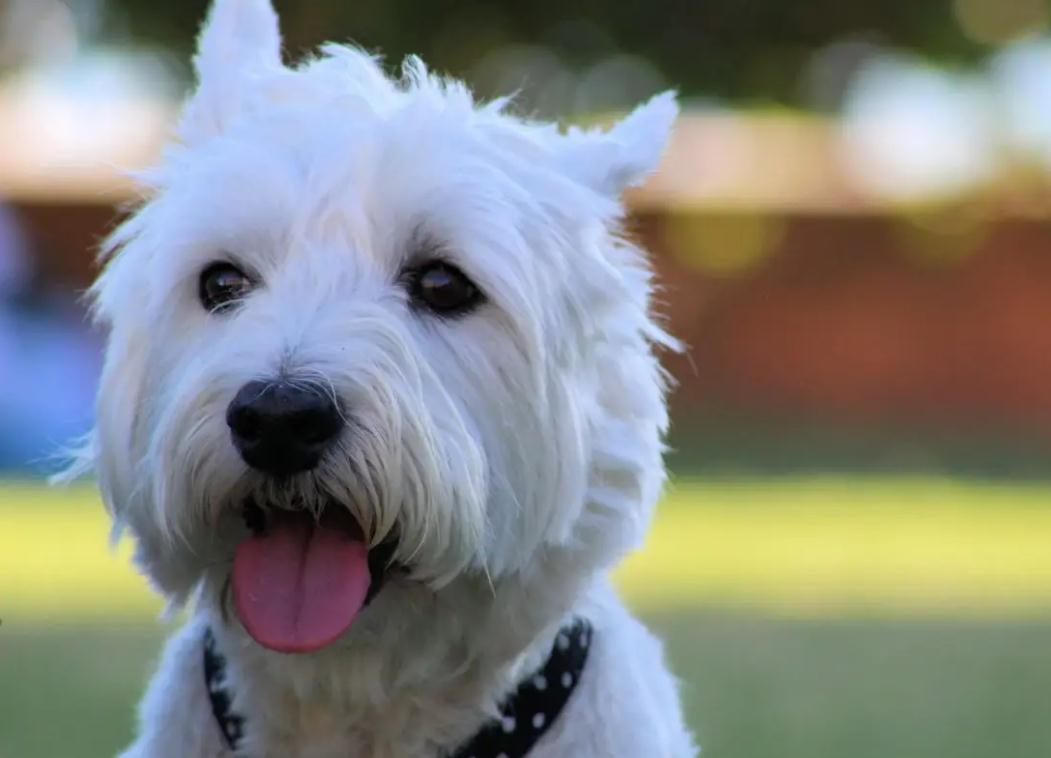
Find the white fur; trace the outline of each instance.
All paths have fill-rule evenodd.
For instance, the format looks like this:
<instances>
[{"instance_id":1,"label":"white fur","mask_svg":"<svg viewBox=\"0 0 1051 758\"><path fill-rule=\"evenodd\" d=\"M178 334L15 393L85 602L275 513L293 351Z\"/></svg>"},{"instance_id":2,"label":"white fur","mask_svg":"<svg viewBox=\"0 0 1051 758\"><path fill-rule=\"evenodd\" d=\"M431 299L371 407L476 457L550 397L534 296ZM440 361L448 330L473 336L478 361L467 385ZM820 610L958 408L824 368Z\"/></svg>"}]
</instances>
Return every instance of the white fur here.
<instances>
[{"instance_id":1,"label":"white fur","mask_svg":"<svg viewBox=\"0 0 1051 758\"><path fill-rule=\"evenodd\" d=\"M387 78L376 60L355 48L335 46L293 69L282 64L277 20L268 0L217 0L201 37L196 63L200 84L160 165L142 176L151 198L110 240L107 268L94 288L98 316L111 330L95 429L81 465L94 468L116 528L134 534L137 564L175 607L191 601L194 617L172 640L143 704L141 734L126 756L224 756L200 667L200 629L210 623L227 658L237 709L250 717L246 752L254 756L438 756L475 732L515 683L540 662L565 618L586 615L596 627L596 648L567 711L534 752L546 756L688 756L694 753L658 643L622 609L608 588L606 574L641 539L663 483L664 378L652 349L673 343L649 314L650 274L643 255L619 235L620 193L655 166L677 110L671 94L659 95L609 131L560 131L511 116L504 101L478 106L462 84L433 77L416 58L406 61L401 79ZM262 490L271 501L290 496L247 469L230 443L224 408L245 381L283 374L318 384L341 397L352 428L316 470L296 477L295 490L313 508L331 496L350 509L374 544L398 530L398 560L412 567L411 576L390 581L340 641L316 653L286 657L258 647L223 606L234 546L247 533L233 505ZM448 256L479 284L489 301L477 312L449 321L410 309L398 273L421 250ZM235 260L263 282L236 312L210 315L197 302L197 275L217 258Z\"/></svg>"}]
</instances>

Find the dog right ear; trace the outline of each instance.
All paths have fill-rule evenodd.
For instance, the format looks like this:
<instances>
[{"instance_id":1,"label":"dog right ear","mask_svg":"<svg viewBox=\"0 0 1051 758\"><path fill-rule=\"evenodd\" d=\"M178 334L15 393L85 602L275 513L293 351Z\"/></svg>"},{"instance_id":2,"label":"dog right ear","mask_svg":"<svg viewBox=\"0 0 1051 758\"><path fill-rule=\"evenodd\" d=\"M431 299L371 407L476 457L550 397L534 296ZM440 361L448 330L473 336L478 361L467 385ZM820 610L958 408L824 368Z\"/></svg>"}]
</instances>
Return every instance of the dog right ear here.
<instances>
[{"instance_id":1,"label":"dog right ear","mask_svg":"<svg viewBox=\"0 0 1051 758\"><path fill-rule=\"evenodd\" d=\"M639 184L656 168L668 141L679 112L675 92L669 91L657 95L638 107L608 130L570 128L562 138L561 158L564 169L577 180L610 197L619 197L627 187Z\"/></svg>"},{"instance_id":2,"label":"dog right ear","mask_svg":"<svg viewBox=\"0 0 1051 758\"><path fill-rule=\"evenodd\" d=\"M198 86L185 108L178 130L184 140L191 141L219 134L245 105L246 94L250 92L252 81L282 69L280 32L278 18L270 0L215 0L200 33L194 64Z\"/></svg>"}]
</instances>

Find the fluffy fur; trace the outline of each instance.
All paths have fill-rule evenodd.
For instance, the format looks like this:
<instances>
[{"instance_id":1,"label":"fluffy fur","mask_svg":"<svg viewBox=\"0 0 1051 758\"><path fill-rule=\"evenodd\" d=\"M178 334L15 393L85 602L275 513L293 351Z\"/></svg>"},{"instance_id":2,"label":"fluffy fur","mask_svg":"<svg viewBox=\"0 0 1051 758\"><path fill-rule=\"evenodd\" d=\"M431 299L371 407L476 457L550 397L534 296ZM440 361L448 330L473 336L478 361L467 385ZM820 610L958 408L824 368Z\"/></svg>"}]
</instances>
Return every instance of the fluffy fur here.
<instances>
[{"instance_id":1,"label":"fluffy fur","mask_svg":"<svg viewBox=\"0 0 1051 758\"><path fill-rule=\"evenodd\" d=\"M141 176L149 198L109 241L105 271L93 290L99 318L110 330L95 431L83 455L83 468L94 468L117 531L132 532L138 565L174 607L191 604L192 620L172 639L142 705L141 733L126 756L227 756L209 708L200 665L201 628L211 624L227 658L235 709L249 715L246 755L439 757L475 732L510 689L543 659L560 624L575 614L590 618L596 629L593 656L567 709L534 752L537 756L689 756L695 753L658 642L623 609L608 586L607 571L642 538L663 483L664 379L653 348L673 343L650 315L650 273L642 253L619 235L620 193L655 167L677 111L672 94L659 95L608 131L568 131L514 117L503 100L479 105L462 84L433 76L413 57L390 79L375 59L355 48L334 45L293 69L282 64L277 17L267 0L217 0L202 33L196 63L199 85L159 166ZM316 509L331 498L350 510L374 545L397 533L397 559L411 570L390 580L342 639L319 652L288 657L259 648L227 610L226 589L234 548L247 531L234 506L250 494L276 504L294 499ZM340 398L350 428L317 468L280 487L248 469L232 446L223 413L234 394L248 380L281 375L320 386ZM410 308L398 272L420 255L447 257L471 276L489 299L480 310L454 321ZM261 284L236 311L219 316L206 312L196 298L199 272L217 258L232 260L255 273Z\"/></svg>"}]
</instances>

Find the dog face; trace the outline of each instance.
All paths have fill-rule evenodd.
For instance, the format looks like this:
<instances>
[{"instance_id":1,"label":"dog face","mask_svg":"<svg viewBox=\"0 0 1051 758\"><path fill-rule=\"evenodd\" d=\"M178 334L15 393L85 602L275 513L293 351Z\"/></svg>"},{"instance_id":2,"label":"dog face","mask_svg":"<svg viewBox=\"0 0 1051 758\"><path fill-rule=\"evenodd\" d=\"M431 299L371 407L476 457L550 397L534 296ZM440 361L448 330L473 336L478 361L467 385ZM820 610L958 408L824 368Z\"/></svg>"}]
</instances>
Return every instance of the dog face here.
<instances>
[{"instance_id":1,"label":"dog face","mask_svg":"<svg viewBox=\"0 0 1051 758\"><path fill-rule=\"evenodd\" d=\"M608 132L558 129L509 116L502 101L478 106L461 84L437 79L411 58L400 79L387 78L376 61L357 49L328 46L323 56L292 69L282 65L276 16L265 0L219 0L202 34L196 62L199 86L159 167L142 175L151 197L113 236L106 270L94 289L98 314L111 333L89 457L118 528L129 527L137 540L137 560L159 588L177 603L201 586L223 587L240 545L288 513L345 514L370 557L371 576L397 568L397 579L439 591L461 576L483 576L492 583L529 569L547 549L577 550L594 567L610 563L640 537L662 482L663 381L651 348L669 340L649 316L649 274L642 255L617 235L621 189L640 180L658 160L676 111L671 95L658 96Z\"/></svg>"}]
</instances>

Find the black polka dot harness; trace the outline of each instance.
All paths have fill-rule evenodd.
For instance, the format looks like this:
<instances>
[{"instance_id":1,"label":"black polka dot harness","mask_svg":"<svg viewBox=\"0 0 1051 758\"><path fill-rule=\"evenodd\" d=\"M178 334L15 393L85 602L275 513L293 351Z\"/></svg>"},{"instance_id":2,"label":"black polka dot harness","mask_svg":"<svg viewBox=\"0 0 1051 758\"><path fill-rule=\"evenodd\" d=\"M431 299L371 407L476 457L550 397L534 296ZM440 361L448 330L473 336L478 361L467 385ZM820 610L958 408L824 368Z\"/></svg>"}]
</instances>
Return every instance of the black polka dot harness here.
<instances>
[{"instance_id":1,"label":"black polka dot harness","mask_svg":"<svg viewBox=\"0 0 1051 758\"><path fill-rule=\"evenodd\" d=\"M586 662L594 630L587 620L577 619L560 630L548 658L543 667L526 678L501 706L500 717L489 722L466 743L445 758L524 758L557 719L576 687ZM225 681L226 660L219 651L212 630L206 629L203 642L204 676L214 716L230 750L237 752L242 741L245 727L245 717L231 711L232 698Z\"/></svg>"}]
</instances>

